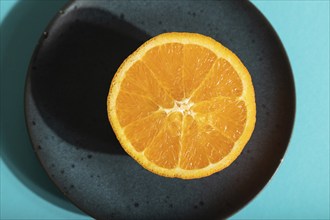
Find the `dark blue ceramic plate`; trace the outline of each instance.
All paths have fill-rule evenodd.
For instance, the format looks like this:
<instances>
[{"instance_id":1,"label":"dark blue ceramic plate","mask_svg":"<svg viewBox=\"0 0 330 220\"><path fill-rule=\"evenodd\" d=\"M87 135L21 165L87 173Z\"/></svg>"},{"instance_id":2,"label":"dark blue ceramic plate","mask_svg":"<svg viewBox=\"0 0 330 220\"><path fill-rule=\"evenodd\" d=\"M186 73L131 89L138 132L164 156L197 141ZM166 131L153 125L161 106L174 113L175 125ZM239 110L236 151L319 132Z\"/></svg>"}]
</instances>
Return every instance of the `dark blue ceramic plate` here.
<instances>
[{"instance_id":1,"label":"dark blue ceramic plate","mask_svg":"<svg viewBox=\"0 0 330 220\"><path fill-rule=\"evenodd\" d=\"M45 31L33 55L27 77L25 108L28 128L33 145L42 164L52 180L67 197L82 210L96 219L218 219L226 218L243 207L257 195L270 179L281 162L289 141L295 112L295 100L294 85L290 65L283 47L275 32L262 14L249 1L158 1L72 1L58 14ZM195 32L210 36L224 44L238 55L251 73L256 92L257 112L257 121L255 130L251 139L239 158L228 168L207 178L192 180L171 179L155 175L145 170L123 151L108 122L106 110L106 98L112 77L123 60L144 42L153 36L170 31Z\"/></svg>"}]
</instances>

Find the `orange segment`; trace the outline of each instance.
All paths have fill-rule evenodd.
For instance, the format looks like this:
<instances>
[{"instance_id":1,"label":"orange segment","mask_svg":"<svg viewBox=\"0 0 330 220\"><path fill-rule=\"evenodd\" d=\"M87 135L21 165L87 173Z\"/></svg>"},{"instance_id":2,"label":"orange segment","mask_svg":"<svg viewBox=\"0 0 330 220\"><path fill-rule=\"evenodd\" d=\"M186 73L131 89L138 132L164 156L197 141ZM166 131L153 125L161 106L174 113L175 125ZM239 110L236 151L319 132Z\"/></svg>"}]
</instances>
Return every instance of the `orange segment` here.
<instances>
[{"instance_id":1,"label":"orange segment","mask_svg":"<svg viewBox=\"0 0 330 220\"><path fill-rule=\"evenodd\" d=\"M178 113L173 113L168 116L167 120L164 124L162 129L154 138L152 144L147 147L144 153L147 159L159 166L164 168L171 169L177 167L179 158L180 144L182 118L182 114Z\"/></svg>"},{"instance_id":2,"label":"orange segment","mask_svg":"<svg viewBox=\"0 0 330 220\"><path fill-rule=\"evenodd\" d=\"M151 114L159 108L156 104L149 99L149 98L132 93L127 92L123 90L118 94L116 106L116 113L121 126L124 127L128 124L134 121L138 120ZM143 105L140 104L143 103Z\"/></svg>"},{"instance_id":3,"label":"orange segment","mask_svg":"<svg viewBox=\"0 0 330 220\"><path fill-rule=\"evenodd\" d=\"M173 106L173 100L153 76L149 68L141 61L137 61L127 72L127 77L123 81L121 86L123 91L128 91L132 93L148 97L154 102L159 105L161 105L165 107L169 107ZM142 78L145 80L140 80Z\"/></svg>"},{"instance_id":4,"label":"orange segment","mask_svg":"<svg viewBox=\"0 0 330 220\"><path fill-rule=\"evenodd\" d=\"M183 81L182 77L183 71L183 45L176 43L170 43L155 47L151 49L146 53L142 59L143 61L150 69L154 74L154 75L161 83L170 93L172 97L178 100L182 99L184 96Z\"/></svg>"},{"instance_id":5,"label":"orange segment","mask_svg":"<svg viewBox=\"0 0 330 220\"><path fill-rule=\"evenodd\" d=\"M109 120L116 135L125 151L144 167L152 172L163 176L189 179L205 177L226 168L237 158L252 135L256 118L256 108L252 81L248 71L236 55L219 43L212 39L203 35L188 33L166 33L158 36L146 42L124 61L118 70L111 84L107 103Z\"/></svg>"},{"instance_id":6,"label":"orange segment","mask_svg":"<svg viewBox=\"0 0 330 220\"><path fill-rule=\"evenodd\" d=\"M215 98L210 101L202 102L195 105L192 109L192 111L196 112L196 117L200 121L207 124L212 126L219 130L223 135L234 141L238 139L242 133L245 127L246 119L246 107L244 102L235 99L221 98Z\"/></svg>"},{"instance_id":7,"label":"orange segment","mask_svg":"<svg viewBox=\"0 0 330 220\"><path fill-rule=\"evenodd\" d=\"M182 141L182 145L180 165L181 169L191 170L205 167L209 165L208 153L205 148L208 148L206 141L205 143L204 135L209 131L207 127L201 128L197 122L192 116L189 115L185 117L184 126L185 126Z\"/></svg>"},{"instance_id":8,"label":"orange segment","mask_svg":"<svg viewBox=\"0 0 330 220\"><path fill-rule=\"evenodd\" d=\"M197 45L189 44L184 46L183 53L184 51L183 58L183 80L185 97L189 97L193 91L197 88L206 76L210 70L213 64L217 57L213 52L206 48Z\"/></svg>"},{"instance_id":9,"label":"orange segment","mask_svg":"<svg viewBox=\"0 0 330 220\"><path fill-rule=\"evenodd\" d=\"M127 137L131 142L135 149L139 152L143 151L146 147L150 145L153 139L160 131L161 130L165 120L166 120L166 114L163 112L155 112L144 118L134 121L128 125L124 128L124 131Z\"/></svg>"},{"instance_id":10,"label":"orange segment","mask_svg":"<svg viewBox=\"0 0 330 220\"><path fill-rule=\"evenodd\" d=\"M197 102L207 100L215 97L222 96L237 97L241 96L243 89L242 82L237 73L229 62L222 58L218 58L215 62L212 68L207 76L206 76L204 81L193 95L192 97L192 101Z\"/></svg>"},{"instance_id":11,"label":"orange segment","mask_svg":"<svg viewBox=\"0 0 330 220\"><path fill-rule=\"evenodd\" d=\"M211 163L215 163L222 159L229 153L233 146L234 142L225 137L223 134L213 127L206 123L199 121L194 120L190 115L186 117L185 125L180 165L184 169L192 170L195 169L199 169L207 166Z\"/></svg>"}]
</instances>

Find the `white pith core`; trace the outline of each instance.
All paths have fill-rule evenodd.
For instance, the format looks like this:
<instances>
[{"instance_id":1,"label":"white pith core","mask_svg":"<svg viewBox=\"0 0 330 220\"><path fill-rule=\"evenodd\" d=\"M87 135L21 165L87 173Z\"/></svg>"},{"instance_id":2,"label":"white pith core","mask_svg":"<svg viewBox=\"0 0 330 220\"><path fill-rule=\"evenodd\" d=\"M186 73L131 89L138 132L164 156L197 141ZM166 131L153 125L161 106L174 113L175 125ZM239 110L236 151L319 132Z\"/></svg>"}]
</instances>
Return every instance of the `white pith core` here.
<instances>
[{"instance_id":1,"label":"white pith core","mask_svg":"<svg viewBox=\"0 0 330 220\"><path fill-rule=\"evenodd\" d=\"M175 112L179 112L183 115L192 115L190 116L194 117L196 113L191 110L191 107L195 104L189 100L191 99L189 98L187 98L180 101L174 101L174 106L171 108L164 108L160 106L159 105L160 110L164 111L166 114L170 114Z\"/></svg>"}]
</instances>

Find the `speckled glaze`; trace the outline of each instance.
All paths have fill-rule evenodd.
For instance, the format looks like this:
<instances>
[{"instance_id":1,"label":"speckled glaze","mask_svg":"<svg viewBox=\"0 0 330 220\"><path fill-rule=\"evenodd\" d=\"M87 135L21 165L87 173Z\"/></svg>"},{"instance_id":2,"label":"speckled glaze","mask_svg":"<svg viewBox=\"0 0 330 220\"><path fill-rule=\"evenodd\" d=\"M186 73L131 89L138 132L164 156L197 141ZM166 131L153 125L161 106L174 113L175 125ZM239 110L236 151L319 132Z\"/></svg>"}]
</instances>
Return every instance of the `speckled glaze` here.
<instances>
[{"instance_id":1,"label":"speckled glaze","mask_svg":"<svg viewBox=\"0 0 330 220\"><path fill-rule=\"evenodd\" d=\"M267 183L281 162L290 138L295 112L295 95L291 68L281 42L268 22L252 4L246 1L156 1L72 1L59 13L44 32L32 58L26 81L25 108L27 125L34 148L42 164L50 177L58 187L71 201L88 214L97 219L220 219L228 217L248 203ZM170 31L195 32L210 36L219 41L238 55L251 74L255 88L257 108L257 120L256 127L251 139L239 158L228 168L207 178L188 180L165 178L146 171L124 152L116 138L107 119L106 100L111 80L121 62L144 42L153 36Z\"/></svg>"}]
</instances>

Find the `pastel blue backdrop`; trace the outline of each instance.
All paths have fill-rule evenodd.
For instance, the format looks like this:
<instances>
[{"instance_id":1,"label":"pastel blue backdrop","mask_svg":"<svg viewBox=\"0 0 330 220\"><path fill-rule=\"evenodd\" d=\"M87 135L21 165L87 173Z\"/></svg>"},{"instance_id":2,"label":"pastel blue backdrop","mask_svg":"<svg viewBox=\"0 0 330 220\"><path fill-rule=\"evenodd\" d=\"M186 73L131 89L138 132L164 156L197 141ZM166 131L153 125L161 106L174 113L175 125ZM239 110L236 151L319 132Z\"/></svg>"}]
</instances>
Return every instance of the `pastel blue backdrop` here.
<instances>
[{"instance_id":1,"label":"pastel blue backdrop","mask_svg":"<svg viewBox=\"0 0 330 220\"><path fill-rule=\"evenodd\" d=\"M256 1L252 3L267 17L277 32L287 51L293 70L296 88L297 100L297 109L293 135L283 162L271 181L259 195L248 205L230 218L233 219L329 219L329 78L329 1ZM65 2L64 0L0 0L1 44L1 159L1 200L0 219L91 219L72 205L60 194L48 179L33 154L24 124L23 103L24 80L30 57L39 37L47 23Z\"/></svg>"}]
</instances>

